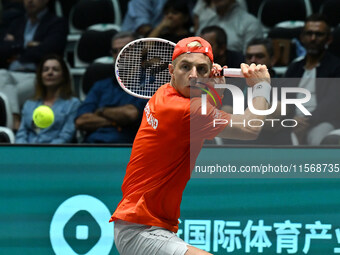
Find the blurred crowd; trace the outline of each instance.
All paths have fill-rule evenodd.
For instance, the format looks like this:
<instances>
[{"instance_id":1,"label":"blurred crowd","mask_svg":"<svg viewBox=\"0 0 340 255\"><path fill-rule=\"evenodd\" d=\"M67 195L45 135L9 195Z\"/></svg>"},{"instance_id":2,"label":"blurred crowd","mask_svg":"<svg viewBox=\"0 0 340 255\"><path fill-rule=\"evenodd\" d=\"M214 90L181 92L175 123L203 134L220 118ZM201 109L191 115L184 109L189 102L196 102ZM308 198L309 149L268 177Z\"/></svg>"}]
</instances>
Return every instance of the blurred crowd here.
<instances>
[{"instance_id":1,"label":"blurred crowd","mask_svg":"<svg viewBox=\"0 0 340 255\"><path fill-rule=\"evenodd\" d=\"M200 36L211 43L216 63L231 68L239 68L241 63L266 64L272 78L272 86L280 90L284 87L309 89L312 98L303 106L313 115L307 116L297 109L289 108L284 116L281 111L281 93L278 93L278 108L267 118L283 124L288 119L299 125L273 125L274 121L266 122L258 139L248 144L267 145L305 145L340 144L340 99L340 46L340 17L334 10L340 10L340 2L335 0L131 0L64 0L0 0L0 141L22 144L106 143L111 144L132 144L140 123L147 100L137 98L129 95L120 87L114 75L114 62L123 46L136 39L147 37L159 37L176 43L181 39L191 36ZM32 120L33 110L42 104L52 108L56 119L50 127L43 129L37 127ZM223 100L223 110L232 113L233 99L230 91L226 90ZM235 78L227 81L241 89L247 99L247 87L243 80ZM221 144L245 144L240 141L216 139L206 143ZM301 95L290 95L292 99Z\"/></svg>"}]
</instances>

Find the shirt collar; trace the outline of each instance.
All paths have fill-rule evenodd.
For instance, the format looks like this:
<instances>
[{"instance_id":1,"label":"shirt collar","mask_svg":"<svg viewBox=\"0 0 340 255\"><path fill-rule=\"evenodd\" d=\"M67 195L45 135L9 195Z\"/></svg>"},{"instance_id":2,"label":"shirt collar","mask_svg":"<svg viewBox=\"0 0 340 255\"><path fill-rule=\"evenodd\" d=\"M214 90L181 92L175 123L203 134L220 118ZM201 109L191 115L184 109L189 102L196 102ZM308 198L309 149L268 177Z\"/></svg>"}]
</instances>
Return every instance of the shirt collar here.
<instances>
[{"instance_id":1,"label":"shirt collar","mask_svg":"<svg viewBox=\"0 0 340 255\"><path fill-rule=\"evenodd\" d=\"M43 17L48 11L48 8L46 8L44 9L37 14L37 23L39 23ZM26 17L28 18L27 14Z\"/></svg>"}]
</instances>

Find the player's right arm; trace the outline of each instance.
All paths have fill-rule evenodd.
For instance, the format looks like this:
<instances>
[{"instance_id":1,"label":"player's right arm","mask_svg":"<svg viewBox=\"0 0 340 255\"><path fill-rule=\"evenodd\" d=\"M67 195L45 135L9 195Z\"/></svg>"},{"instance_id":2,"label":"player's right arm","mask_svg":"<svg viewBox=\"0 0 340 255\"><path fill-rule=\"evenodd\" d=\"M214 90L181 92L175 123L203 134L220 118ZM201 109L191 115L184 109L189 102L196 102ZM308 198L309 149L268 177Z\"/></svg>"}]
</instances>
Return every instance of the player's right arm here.
<instances>
[{"instance_id":1,"label":"player's right arm","mask_svg":"<svg viewBox=\"0 0 340 255\"><path fill-rule=\"evenodd\" d=\"M251 126L248 125L248 121L255 120L264 121L267 116L261 115L257 115L253 113L247 108L243 115L239 115L231 114L229 124L220 132L218 136L224 138L230 139L247 140L255 140L258 136L262 128L257 121L256 125L255 123ZM246 79L248 86L253 87L259 83L263 83L270 84L270 76L267 69L266 65L259 65L251 64L250 66L242 63L241 68L243 73ZM262 96L255 96L252 101L255 109L260 110L265 110L269 108L269 104L266 98ZM271 91L267 89L266 94Z\"/></svg>"}]
</instances>

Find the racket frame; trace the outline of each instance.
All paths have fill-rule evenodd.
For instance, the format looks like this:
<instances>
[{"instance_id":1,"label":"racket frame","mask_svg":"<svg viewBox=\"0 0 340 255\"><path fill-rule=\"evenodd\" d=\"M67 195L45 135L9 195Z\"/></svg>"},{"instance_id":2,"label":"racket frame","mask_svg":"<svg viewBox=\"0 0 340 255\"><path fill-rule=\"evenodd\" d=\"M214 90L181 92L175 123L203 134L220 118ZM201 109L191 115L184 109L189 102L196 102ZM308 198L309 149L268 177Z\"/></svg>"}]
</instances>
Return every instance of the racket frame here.
<instances>
[{"instance_id":1,"label":"racket frame","mask_svg":"<svg viewBox=\"0 0 340 255\"><path fill-rule=\"evenodd\" d=\"M121 79L119 75L119 61L121 57L121 56L126 50L127 49L133 46L134 44L142 42L160 42L168 44L174 47L176 46L176 44L168 40L160 38L155 38L151 37L149 38L143 38L134 40L125 45L119 53L115 61L115 66L114 64L115 70L115 75L118 82L122 89L129 94L136 97L144 99L150 99L152 96L141 95L137 93L133 92L125 86ZM239 77L243 78L244 76L240 68L224 68L223 71L223 76L228 77Z\"/></svg>"},{"instance_id":2,"label":"racket frame","mask_svg":"<svg viewBox=\"0 0 340 255\"><path fill-rule=\"evenodd\" d=\"M145 38L137 39L128 43L129 44L125 45L119 53L115 61L115 75L118 82L122 89L129 94L136 97L144 99L149 99L152 97L138 94L128 89L121 80L119 74L119 64L120 56L124 53L126 49L137 43L144 42L159 42L166 43L174 47L175 47L176 44L168 40L160 38L155 38L151 37L149 38Z\"/></svg>"}]
</instances>

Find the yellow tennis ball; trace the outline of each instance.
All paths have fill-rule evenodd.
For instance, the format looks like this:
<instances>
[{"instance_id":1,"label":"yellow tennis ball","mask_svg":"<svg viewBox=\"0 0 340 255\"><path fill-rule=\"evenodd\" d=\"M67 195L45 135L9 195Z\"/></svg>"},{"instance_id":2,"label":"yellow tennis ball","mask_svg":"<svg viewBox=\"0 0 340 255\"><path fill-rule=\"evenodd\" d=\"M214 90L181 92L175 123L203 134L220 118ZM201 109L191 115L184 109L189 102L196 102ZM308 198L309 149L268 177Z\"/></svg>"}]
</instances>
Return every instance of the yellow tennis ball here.
<instances>
[{"instance_id":1,"label":"yellow tennis ball","mask_svg":"<svg viewBox=\"0 0 340 255\"><path fill-rule=\"evenodd\" d=\"M43 105L38 107L34 110L32 118L36 126L40 128L46 128L53 124L54 120L54 114L51 108L47 106Z\"/></svg>"}]
</instances>

